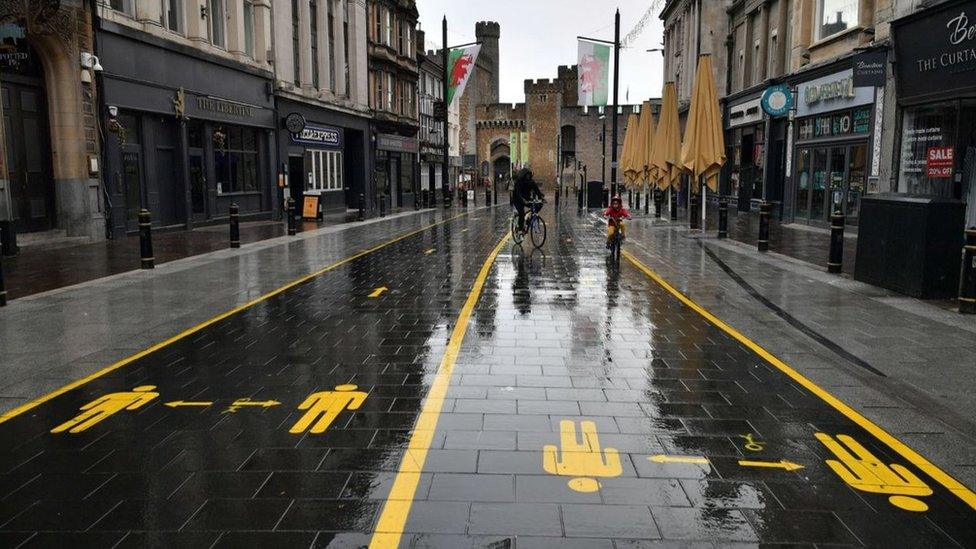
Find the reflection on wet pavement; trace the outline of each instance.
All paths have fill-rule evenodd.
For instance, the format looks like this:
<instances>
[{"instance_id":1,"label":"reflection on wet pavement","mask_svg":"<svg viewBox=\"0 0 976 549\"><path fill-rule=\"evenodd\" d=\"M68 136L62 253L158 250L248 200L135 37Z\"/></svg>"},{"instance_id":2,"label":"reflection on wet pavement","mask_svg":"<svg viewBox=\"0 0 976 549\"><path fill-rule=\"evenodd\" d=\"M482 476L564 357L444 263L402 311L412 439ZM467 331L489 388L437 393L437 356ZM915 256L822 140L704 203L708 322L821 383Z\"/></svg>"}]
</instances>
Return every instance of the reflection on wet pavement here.
<instances>
[{"instance_id":1,"label":"reflection on wet pavement","mask_svg":"<svg viewBox=\"0 0 976 549\"><path fill-rule=\"evenodd\" d=\"M506 245L490 270L470 320L412 497L400 544L405 547L621 547L759 543L901 546L974 546L973 509L883 443L671 295L627 260L618 265L606 259L601 230L566 210L560 219L548 212L549 242L539 252ZM367 545L404 460L417 418L482 265L508 225L507 212L498 209L455 220L378 250L243 311L0 425L6 445L0 452L0 544L89 544L103 546L219 546L356 547Z\"/></svg>"}]
</instances>

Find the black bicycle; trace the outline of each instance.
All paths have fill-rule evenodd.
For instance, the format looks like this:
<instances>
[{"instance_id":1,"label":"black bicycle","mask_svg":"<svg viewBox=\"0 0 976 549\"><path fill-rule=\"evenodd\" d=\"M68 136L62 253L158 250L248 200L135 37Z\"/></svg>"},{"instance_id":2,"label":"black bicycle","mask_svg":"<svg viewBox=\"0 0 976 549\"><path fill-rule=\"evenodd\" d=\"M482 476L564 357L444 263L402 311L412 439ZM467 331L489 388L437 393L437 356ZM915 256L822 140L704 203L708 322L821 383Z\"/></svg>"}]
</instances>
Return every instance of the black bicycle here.
<instances>
[{"instance_id":1,"label":"black bicycle","mask_svg":"<svg viewBox=\"0 0 976 549\"><path fill-rule=\"evenodd\" d=\"M621 227L621 222L610 217L608 223L614 227L613 235L610 240L610 245L609 249L611 258L616 261L620 260L623 239Z\"/></svg>"},{"instance_id":2,"label":"black bicycle","mask_svg":"<svg viewBox=\"0 0 976 549\"><path fill-rule=\"evenodd\" d=\"M547 227L545 222L539 214L544 201L537 199L529 202L530 210L526 213L523 225L523 229L520 229L518 211L514 212L511 223L511 231L513 239L515 243L521 245L524 240L524 237L528 234L535 248L539 249L545 244L547 236Z\"/></svg>"}]
</instances>

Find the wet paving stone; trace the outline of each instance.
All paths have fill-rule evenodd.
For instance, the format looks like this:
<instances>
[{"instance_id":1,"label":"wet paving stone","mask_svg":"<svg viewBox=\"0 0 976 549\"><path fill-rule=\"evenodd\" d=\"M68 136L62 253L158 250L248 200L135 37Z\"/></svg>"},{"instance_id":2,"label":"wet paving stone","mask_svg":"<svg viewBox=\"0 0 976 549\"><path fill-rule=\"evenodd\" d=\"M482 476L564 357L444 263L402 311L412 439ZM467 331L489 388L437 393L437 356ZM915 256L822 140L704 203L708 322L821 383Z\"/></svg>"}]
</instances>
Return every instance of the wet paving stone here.
<instances>
[{"instance_id":1,"label":"wet paving stone","mask_svg":"<svg viewBox=\"0 0 976 549\"><path fill-rule=\"evenodd\" d=\"M86 383L0 425L5 446L0 453L0 546L362 547L369 544L387 509L409 509L400 527L400 547L589 548L786 546L975 547L972 509L910 461L667 292L626 259L619 264L606 260L600 229L565 209L559 218L548 212L549 242L537 251L506 244L483 279L478 274L509 222L503 208L444 223L342 265ZM461 346L451 347L452 336L473 285L484 283ZM439 369L447 355L455 356L449 376ZM437 405L436 423L418 422Z\"/></svg>"}]
</instances>

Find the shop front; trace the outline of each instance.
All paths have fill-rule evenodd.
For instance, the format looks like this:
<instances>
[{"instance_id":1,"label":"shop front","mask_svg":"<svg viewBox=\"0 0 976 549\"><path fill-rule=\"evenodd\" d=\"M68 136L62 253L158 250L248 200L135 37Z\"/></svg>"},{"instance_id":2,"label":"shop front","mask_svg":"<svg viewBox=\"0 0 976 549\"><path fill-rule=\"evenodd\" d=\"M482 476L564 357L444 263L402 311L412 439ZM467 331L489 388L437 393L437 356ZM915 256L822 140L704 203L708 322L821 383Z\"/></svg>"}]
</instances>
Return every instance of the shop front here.
<instances>
[{"instance_id":1,"label":"shop front","mask_svg":"<svg viewBox=\"0 0 976 549\"><path fill-rule=\"evenodd\" d=\"M791 193L787 196L792 205L792 219L797 222L825 226L829 223L831 213L838 210L846 214L848 225L857 225L862 197L868 189L868 177L871 170L871 154L876 87L854 87L853 69L848 68L818 78L797 83L798 102L793 130L794 148L792 156L792 172Z\"/></svg>"},{"instance_id":2,"label":"shop front","mask_svg":"<svg viewBox=\"0 0 976 549\"><path fill-rule=\"evenodd\" d=\"M101 95L106 132L105 175L112 235L123 235L138 230L138 211L148 208L156 226L189 228L227 218L230 204L237 204L244 218L270 217L275 166L273 153L275 117L273 99L269 96L270 74L241 65L199 57L186 50L166 47L148 41L138 32L103 21L99 34L103 72Z\"/></svg>"},{"instance_id":3,"label":"shop front","mask_svg":"<svg viewBox=\"0 0 976 549\"><path fill-rule=\"evenodd\" d=\"M419 150L419 143L416 138L390 134L378 134L376 138L376 157L375 162L376 190L379 200L385 201L384 207L391 208L413 207L415 194L419 189L419 179L415 172L419 170L418 154Z\"/></svg>"},{"instance_id":4,"label":"shop front","mask_svg":"<svg viewBox=\"0 0 976 549\"><path fill-rule=\"evenodd\" d=\"M279 156L283 165L283 172L287 174L285 196L293 198L296 204L303 205L305 197L314 197L318 217L359 208L359 194L366 194L367 153L365 137L369 130L369 121L365 118L323 108L278 96L277 105L282 125L279 135Z\"/></svg>"},{"instance_id":5,"label":"shop front","mask_svg":"<svg viewBox=\"0 0 976 549\"><path fill-rule=\"evenodd\" d=\"M742 212L751 211L753 201L758 201L763 198L765 129L766 125L759 97L753 97L729 105L727 138L730 150L728 156L730 162L729 185L726 194L738 203L738 211Z\"/></svg>"},{"instance_id":6,"label":"shop front","mask_svg":"<svg viewBox=\"0 0 976 549\"><path fill-rule=\"evenodd\" d=\"M949 2L896 21L892 25L894 48L897 60L896 77L900 127L900 143L896 144L895 189L899 193L965 201L966 205L966 227L976 226L976 48L976 0Z\"/></svg>"}]
</instances>

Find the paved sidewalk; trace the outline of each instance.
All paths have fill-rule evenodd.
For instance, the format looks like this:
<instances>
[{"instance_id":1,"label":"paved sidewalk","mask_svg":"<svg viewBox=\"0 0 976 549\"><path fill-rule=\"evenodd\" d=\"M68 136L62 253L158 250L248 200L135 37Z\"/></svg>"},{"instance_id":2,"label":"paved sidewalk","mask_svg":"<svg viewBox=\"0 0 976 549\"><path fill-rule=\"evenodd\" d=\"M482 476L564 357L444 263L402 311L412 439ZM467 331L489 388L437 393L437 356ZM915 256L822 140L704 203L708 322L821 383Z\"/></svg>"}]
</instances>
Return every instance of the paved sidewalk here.
<instances>
[{"instance_id":1,"label":"paved sidewalk","mask_svg":"<svg viewBox=\"0 0 976 549\"><path fill-rule=\"evenodd\" d=\"M0 413L47 393L291 281L348 256L402 234L463 213L457 208L408 212L358 223L328 227L242 245L238 250L225 249L165 263L150 271L135 270L13 300L0 311L0 363L4 367L0 384Z\"/></svg>"},{"instance_id":2,"label":"paved sidewalk","mask_svg":"<svg viewBox=\"0 0 976 549\"><path fill-rule=\"evenodd\" d=\"M692 298L804 374L931 459L967 485L976 487L976 422L971 411L976 409L976 318L963 316L930 303L895 295L875 287L832 275L800 262L760 253L739 244L701 236L685 228L648 220L635 220L628 229L630 250Z\"/></svg>"},{"instance_id":3,"label":"paved sidewalk","mask_svg":"<svg viewBox=\"0 0 976 549\"><path fill-rule=\"evenodd\" d=\"M18 256L2 258L8 299L14 299L138 269L140 265L140 244L138 235L131 235L122 238L78 245L58 246L24 246ZM203 226L190 231L156 231L153 235L154 254L157 266L175 260L227 249L229 245L229 226L225 223L217 225ZM254 221L241 223L240 237L243 245L286 235L286 227L284 221ZM328 217L322 222L302 221L298 229L303 232L344 223L356 222L357 214L345 213ZM397 215L414 215L415 211L409 210Z\"/></svg>"}]
</instances>

